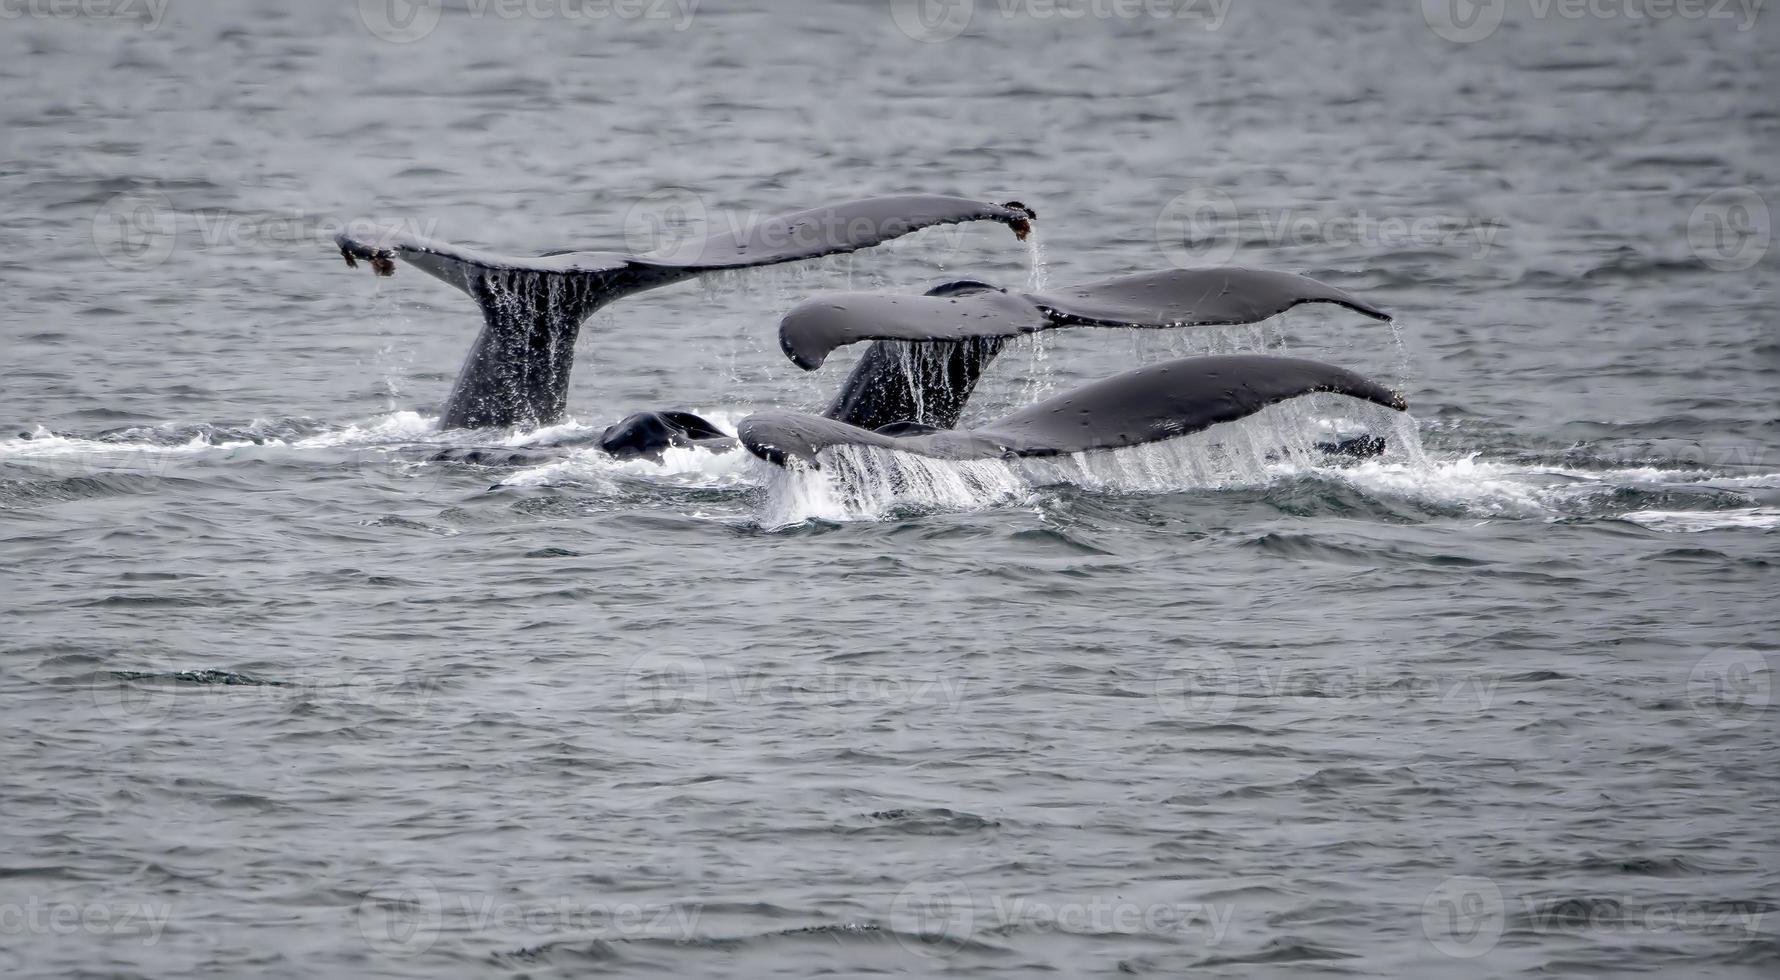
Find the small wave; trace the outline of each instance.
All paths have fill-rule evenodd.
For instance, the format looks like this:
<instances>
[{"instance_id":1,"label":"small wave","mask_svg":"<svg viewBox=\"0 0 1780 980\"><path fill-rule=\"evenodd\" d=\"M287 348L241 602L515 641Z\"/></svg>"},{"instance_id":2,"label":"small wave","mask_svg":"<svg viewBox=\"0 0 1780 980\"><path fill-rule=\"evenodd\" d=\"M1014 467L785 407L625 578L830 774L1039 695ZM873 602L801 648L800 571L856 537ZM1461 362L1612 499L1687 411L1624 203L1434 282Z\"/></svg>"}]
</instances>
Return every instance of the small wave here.
<instances>
[{"instance_id":1,"label":"small wave","mask_svg":"<svg viewBox=\"0 0 1780 980\"><path fill-rule=\"evenodd\" d=\"M1676 511L1642 510L1623 514L1623 519L1652 530L1680 533L1690 533L1733 528L1773 529L1780 526L1780 508L1756 507L1715 511Z\"/></svg>"},{"instance_id":2,"label":"small wave","mask_svg":"<svg viewBox=\"0 0 1780 980\"><path fill-rule=\"evenodd\" d=\"M867 815L871 823L861 826L837 825L836 832L847 835L894 833L916 836L942 836L973 833L999 827L999 821L972 813L940 808L908 809L898 808L874 812Z\"/></svg>"},{"instance_id":3,"label":"small wave","mask_svg":"<svg viewBox=\"0 0 1780 980\"><path fill-rule=\"evenodd\" d=\"M1194 966L1201 967L1239 965L1294 963L1339 960L1357 958L1355 954L1290 938L1282 938L1271 941L1259 949L1248 953L1232 955L1207 957L1196 962Z\"/></svg>"},{"instance_id":4,"label":"small wave","mask_svg":"<svg viewBox=\"0 0 1780 980\"><path fill-rule=\"evenodd\" d=\"M110 677L122 680L164 684L241 686L282 686L287 682L260 678L232 671L209 668L173 671L150 671L119 669L106 672Z\"/></svg>"},{"instance_id":5,"label":"small wave","mask_svg":"<svg viewBox=\"0 0 1780 980\"><path fill-rule=\"evenodd\" d=\"M149 492L180 473L185 461L304 454L296 460L345 452L355 464L375 463L381 472L445 479L455 461L497 470L486 478L512 488L589 487L602 494L626 493L627 486L747 492L760 503L753 522L770 530L817 522L880 521L913 513L975 511L1034 502L1050 487L1076 488L1104 496L1246 489L1285 514L1336 513L1396 522L1467 518L1562 521L1610 519L1664 534L1780 528L1780 511L1767 496L1780 486L1780 474L1724 453L1668 454L1612 444L1612 453L1577 447L1557 453L1518 450L1492 460L1477 452L1431 456L1421 445L1421 421L1352 399L1326 394L1293 399L1244 419L1159 443L1040 459L945 461L869 447L837 447L823 452L820 467L788 470L761 464L742 449L670 448L658 459L617 460L590 445L605 429L573 419L534 430L481 431L439 430L436 417L399 410L339 426L307 418L258 419L243 423L174 422L124 427L84 436L38 429L0 442L0 463L21 476L0 481L0 506L26 507L124 493ZM1317 447L1361 434L1382 439L1384 453L1363 460L1327 454ZM698 412L731 433L745 408ZM1280 538L1256 543L1265 550L1290 551L1315 544ZM1365 563L1367 554L1318 551L1335 562Z\"/></svg>"}]
</instances>

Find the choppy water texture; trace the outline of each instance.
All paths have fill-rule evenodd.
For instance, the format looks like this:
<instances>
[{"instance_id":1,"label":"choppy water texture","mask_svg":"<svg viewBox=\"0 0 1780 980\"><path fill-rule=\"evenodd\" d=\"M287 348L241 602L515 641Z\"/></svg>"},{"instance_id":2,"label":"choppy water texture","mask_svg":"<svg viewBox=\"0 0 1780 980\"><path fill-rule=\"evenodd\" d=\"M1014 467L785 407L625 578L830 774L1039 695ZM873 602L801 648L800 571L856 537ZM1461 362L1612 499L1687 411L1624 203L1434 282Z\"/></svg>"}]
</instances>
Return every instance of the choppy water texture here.
<instances>
[{"instance_id":1,"label":"choppy water texture","mask_svg":"<svg viewBox=\"0 0 1780 980\"><path fill-rule=\"evenodd\" d=\"M365 32L356 4L173 3L164 23L29 15L0 22L3 354L0 533L7 596L0 642L0 971L9 975L516 976L860 973L1453 976L1588 972L1772 977L1780 963L1780 760L1772 682L1780 508L1780 358L1766 214L1780 152L1775 19L1532 18L1520 3L1485 41L1443 41L1412 2L1234 3L1215 32L1190 18L1058 18L984 2L958 39L911 41L879 4L700 6L690 22L447 13L426 38L398 46ZM820 408L851 359L805 376L777 353L777 315L815 288L922 288L951 275L1057 286L1170 263L1234 261L1312 273L1399 314L1401 328L1304 308L1258 330L1156 334L1060 332L1004 353L970 411L978 419L1137 363L1193 351L1287 349L1399 383L1414 409L1385 458L1341 465L1309 448L1313 433L1379 422L1334 401L1288 406L1194 442L1017 467L844 454L822 476L777 476L737 454L616 465L571 444L631 410L687 407L729 425L759 406ZM365 215L497 251L648 248L654 235L845 197L913 190L1028 201L1041 215L1032 250L994 226L930 231L869 253L647 293L600 313L583 336L569 422L541 433L440 433L432 421L479 321L462 296L408 267L388 281L347 270L321 240L333 221ZM465 445L508 449L480 464L429 460Z\"/></svg>"}]
</instances>

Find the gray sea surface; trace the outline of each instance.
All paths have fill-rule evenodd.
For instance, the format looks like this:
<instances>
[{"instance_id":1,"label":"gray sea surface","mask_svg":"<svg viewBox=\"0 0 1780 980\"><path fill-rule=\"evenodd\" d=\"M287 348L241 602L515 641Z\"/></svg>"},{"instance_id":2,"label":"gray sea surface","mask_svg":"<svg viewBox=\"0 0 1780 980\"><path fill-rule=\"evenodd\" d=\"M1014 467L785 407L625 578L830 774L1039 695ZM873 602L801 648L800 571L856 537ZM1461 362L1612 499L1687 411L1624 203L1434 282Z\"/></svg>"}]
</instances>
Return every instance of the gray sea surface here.
<instances>
[{"instance_id":1,"label":"gray sea surface","mask_svg":"<svg viewBox=\"0 0 1780 980\"><path fill-rule=\"evenodd\" d=\"M1780 13L1749 4L1420 0L892 3L260 2L38 1L0 8L0 974L10 977L1091 976L1494 976L1556 974L1771 977L1780 971L1780 574L1780 340L1770 208L1780 208ZM1286 406L1177 445L1028 466L871 459L790 475L735 452L617 463L579 442L630 411L688 408L728 427L760 407L820 410L857 353L805 374L779 352L778 317L819 289L919 290L953 277L1050 288L1122 273L1225 262L1306 272L1395 313L1395 325L1305 306L1255 329L1051 332L1005 351L969 407L976 421L1141 363L1206 351L1265 350L1332 361L1401 387L1412 409L1398 425L1330 398ZM330 233L358 217L513 255L570 247L635 252L822 201L918 191L1027 202L1040 217L1027 244L993 223L931 229L865 252L674 286L614 303L582 331L568 421L541 432L439 432L436 417L481 318L460 293L408 266L386 280L343 266ZM1327 459L1307 440L1362 426L1390 437L1382 458ZM463 446L508 451L476 463L433 459Z\"/></svg>"}]
</instances>

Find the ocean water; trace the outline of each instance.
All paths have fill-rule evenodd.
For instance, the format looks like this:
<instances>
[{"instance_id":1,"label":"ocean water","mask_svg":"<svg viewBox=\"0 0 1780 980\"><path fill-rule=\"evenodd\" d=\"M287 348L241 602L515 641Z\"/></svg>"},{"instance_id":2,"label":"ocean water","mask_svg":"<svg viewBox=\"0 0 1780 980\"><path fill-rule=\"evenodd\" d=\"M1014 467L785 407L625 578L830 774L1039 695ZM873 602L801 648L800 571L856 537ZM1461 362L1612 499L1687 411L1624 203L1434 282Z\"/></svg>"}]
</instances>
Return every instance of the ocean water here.
<instances>
[{"instance_id":1,"label":"ocean water","mask_svg":"<svg viewBox=\"0 0 1780 980\"><path fill-rule=\"evenodd\" d=\"M1780 965L1780 714L1774 691L1780 550L1780 348L1770 221L1780 140L1776 15L1757 6L1604 4L1377 2L961 3L223 3L98 0L0 10L0 338L0 735L0 971L10 976L1302 975L1452 977L1590 973L1770 977ZM687 408L729 427L758 407L821 408L854 355L806 375L778 352L777 317L817 289L916 290L955 276L1051 287L1129 272L1224 261L1311 273L1397 314L1396 325L1305 307L1255 329L1053 332L1004 352L970 406L975 421L1137 364L1197 352L1262 349L1333 361L1401 387L1408 418L1311 398L1176 443L1034 464L951 464L849 449L812 474L691 450L622 465L574 443L633 410ZM364 216L495 251L642 250L824 200L923 191L1029 203L1040 216L1028 245L994 225L930 230L854 255L676 285L611 305L583 330L568 421L539 432L439 432L435 419L480 318L457 292L407 266L388 280L345 268L328 236ZM1340 463L1314 451L1313 436L1364 428L1388 437L1384 457ZM493 466L432 459L458 446L513 450Z\"/></svg>"}]
</instances>

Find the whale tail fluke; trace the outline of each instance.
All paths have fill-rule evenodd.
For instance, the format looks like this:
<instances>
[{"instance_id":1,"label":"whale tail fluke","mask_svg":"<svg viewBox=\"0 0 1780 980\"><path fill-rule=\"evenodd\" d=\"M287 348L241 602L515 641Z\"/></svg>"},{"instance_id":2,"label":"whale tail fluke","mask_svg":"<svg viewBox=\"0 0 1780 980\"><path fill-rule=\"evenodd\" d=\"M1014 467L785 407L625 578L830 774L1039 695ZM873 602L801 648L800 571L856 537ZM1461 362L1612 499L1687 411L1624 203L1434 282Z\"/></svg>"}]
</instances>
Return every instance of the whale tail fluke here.
<instances>
[{"instance_id":1,"label":"whale tail fluke","mask_svg":"<svg viewBox=\"0 0 1780 980\"><path fill-rule=\"evenodd\" d=\"M780 343L788 358L806 370L815 370L837 347L872 340L823 416L872 430L901 421L954 428L980 377L1009 340L1027 333L1072 326L1157 328L1255 323L1303 303L1328 302L1386 321L1389 315L1340 289L1302 275L1240 268L1212 268L1127 275L1051 292L1019 293L974 280L947 282L918 295L875 293L821 294L795 306L780 322Z\"/></svg>"},{"instance_id":2,"label":"whale tail fluke","mask_svg":"<svg viewBox=\"0 0 1780 980\"><path fill-rule=\"evenodd\" d=\"M836 348L863 341L957 341L969 339L1009 339L1035 332L1069 326L1147 328L1233 325L1260 322L1303 303L1331 303L1386 322L1391 315L1336 287L1295 273L1234 267L1171 270L1122 276L1048 292L1018 292L971 281L946 284L920 296L862 292L819 294L795 306L780 322L780 345L789 358L805 370L815 370Z\"/></svg>"},{"instance_id":3,"label":"whale tail fluke","mask_svg":"<svg viewBox=\"0 0 1780 980\"><path fill-rule=\"evenodd\" d=\"M737 431L742 443L753 455L780 466L796 461L817 467L822 450L847 445L892 449L940 459L1043 457L1140 445L1169 439L1249 416L1268 406L1298 396L1320 392L1345 395L1400 411L1408 408L1401 395L1347 369L1303 359L1258 355L1218 355L1180 359L1146 366L1054 396L975 429L949 431L920 426L873 431L828 418L788 412L762 412L742 420Z\"/></svg>"},{"instance_id":4,"label":"whale tail fluke","mask_svg":"<svg viewBox=\"0 0 1780 980\"><path fill-rule=\"evenodd\" d=\"M709 273L783 263L861 250L930 226L984 220L1003 223L1024 239L1036 214L1017 202L999 205L940 195L906 195L849 201L758 220L735 229L688 242L661 255L633 256L610 252L566 251L531 257L499 255L380 226L354 222L335 239L349 267L364 259L377 276L394 275L398 258L462 290L480 306L485 323L440 418L444 428L550 424L564 415L575 341L581 324L596 310L621 297Z\"/></svg>"}]
</instances>

